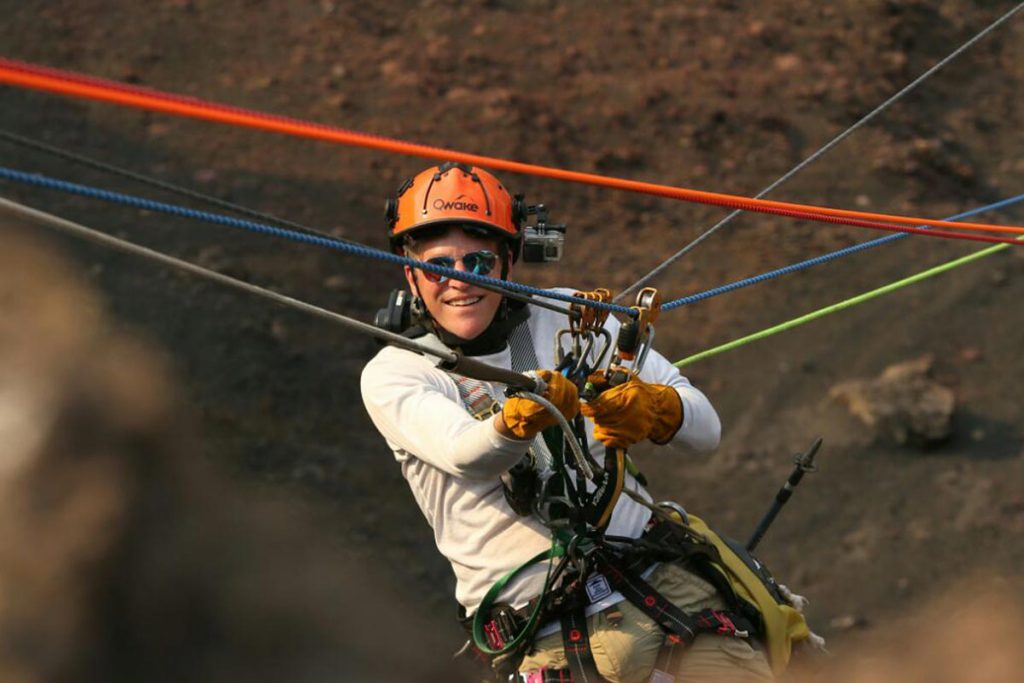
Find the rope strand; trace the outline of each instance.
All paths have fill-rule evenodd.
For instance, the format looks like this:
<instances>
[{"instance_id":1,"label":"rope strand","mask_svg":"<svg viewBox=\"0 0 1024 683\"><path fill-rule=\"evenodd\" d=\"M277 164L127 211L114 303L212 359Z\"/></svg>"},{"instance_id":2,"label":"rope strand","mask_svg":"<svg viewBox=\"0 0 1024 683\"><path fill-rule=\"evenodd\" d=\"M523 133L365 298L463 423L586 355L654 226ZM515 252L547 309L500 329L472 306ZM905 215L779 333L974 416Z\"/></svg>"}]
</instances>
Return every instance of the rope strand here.
<instances>
[{"instance_id":1,"label":"rope strand","mask_svg":"<svg viewBox=\"0 0 1024 683\"><path fill-rule=\"evenodd\" d=\"M900 280L850 298L752 334L690 356L674 363L677 368L690 364L777 334L870 300L975 261L1008 248L1007 243L986 248L974 253L937 266ZM1024 240L1024 236L1017 239Z\"/></svg>"},{"instance_id":2,"label":"rope strand","mask_svg":"<svg viewBox=\"0 0 1024 683\"><path fill-rule=\"evenodd\" d=\"M877 221L902 225L927 225L939 228L1024 234L1024 227L969 223L954 225L939 220L899 215L868 212L766 200L611 177L519 162L404 141L180 96L0 57L0 83L171 114L308 138L438 160L449 160L506 171L747 211L780 215L794 215L786 212L800 212L800 217L813 220L836 219L836 223L846 220Z\"/></svg>"},{"instance_id":3,"label":"rope strand","mask_svg":"<svg viewBox=\"0 0 1024 683\"><path fill-rule=\"evenodd\" d=\"M661 310L669 310L701 301L725 293L735 291L750 285L764 282L771 279L835 260L839 258L903 239L909 236L908 234L898 234L881 238L828 253L755 276L664 303ZM946 220L954 220L989 211L1004 208L1024 200L1024 193L995 203L980 207L950 217Z\"/></svg>"},{"instance_id":4,"label":"rope strand","mask_svg":"<svg viewBox=\"0 0 1024 683\"><path fill-rule=\"evenodd\" d=\"M999 18L874 109L753 197L759 200L784 183L839 144L857 130L865 125L916 88L926 80L976 43L1007 21L1024 7L1022 2ZM741 214L743 211L735 210L728 215L616 296L612 301L619 301L629 293L643 286Z\"/></svg>"},{"instance_id":5,"label":"rope strand","mask_svg":"<svg viewBox=\"0 0 1024 683\"><path fill-rule=\"evenodd\" d=\"M636 312L623 306L583 299L514 282L479 275L401 256L352 242L345 242L332 237L322 237L218 214L210 213L148 199L28 173L0 166L0 178L34 186L47 188L160 213L232 227L252 232L328 248L354 255L437 273L453 278L506 291L558 300L634 317Z\"/></svg>"}]
</instances>

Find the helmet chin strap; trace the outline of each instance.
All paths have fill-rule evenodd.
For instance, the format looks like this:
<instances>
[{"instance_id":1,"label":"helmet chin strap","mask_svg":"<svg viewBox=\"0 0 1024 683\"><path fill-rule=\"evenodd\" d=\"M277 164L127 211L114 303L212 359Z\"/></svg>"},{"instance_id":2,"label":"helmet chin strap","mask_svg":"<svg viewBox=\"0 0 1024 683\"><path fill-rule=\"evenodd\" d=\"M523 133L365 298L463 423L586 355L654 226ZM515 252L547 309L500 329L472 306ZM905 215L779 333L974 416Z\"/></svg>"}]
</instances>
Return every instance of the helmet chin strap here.
<instances>
[{"instance_id":1,"label":"helmet chin strap","mask_svg":"<svg viewBox=\"0 0 1024 683\"><path fill-rule=\"evenodd\" d=\"M412 312L417 322L427 328L427 331L432 331L440 337L439 331L441 329L432 316L426 306L423 298L419 291L417 271L414 268L413 273L412 292L414 296L412 304Z\"/></svg>"}]
</instances>

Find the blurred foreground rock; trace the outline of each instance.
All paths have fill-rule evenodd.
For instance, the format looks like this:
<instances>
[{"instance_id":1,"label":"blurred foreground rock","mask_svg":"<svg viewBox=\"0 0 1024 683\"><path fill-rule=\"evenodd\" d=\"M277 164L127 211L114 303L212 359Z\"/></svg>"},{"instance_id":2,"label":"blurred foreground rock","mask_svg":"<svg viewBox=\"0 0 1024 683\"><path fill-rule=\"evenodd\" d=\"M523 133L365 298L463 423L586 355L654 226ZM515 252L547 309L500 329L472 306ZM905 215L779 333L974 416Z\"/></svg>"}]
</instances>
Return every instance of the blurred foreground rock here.
<instances>
[{"instance_id":1,"label":"blurred foreground rock","mask_svg":"<svg viewBox=\"0 0 1024 683\"><path fill-rule=\"evenodd\" d=\"M54 254L20 239L0 215L0 385L0 682L21 683L64 681L396 681L467 680L450 670L450 643L404 606L381 578L387 567L352 567L331 536L319 534L294 504L270 504L220 475L203 462L160 357L111 325L96 297Z\"/></svg>"},{"instance_id":2,"label":"blurred foreground rock","mask_svg":"<svg viewBox=\"0 0 1024 683\"><path fill-rule=\"evenodd\" d=\"M890 437L898 443L925 447L942 442L950 436L955 402L954 391L929 378L933 360L930 355L890 366L878 378L855 380L836 385L829 394L843 403L856 418L878 435Z\"/></svg>"},{"instance_id":3,"label":"blurred foreground rock","mask_svg":"<svg viewBox=\"0 0 1024 683\"><path fill-rule=\"evenodd\" d=\"M902 683L910 681L925 683L1002 683L1021 680L1024 672L1024 653L1019 646L1024 627L1020 580L989 580L976 578L951 589L946 595L914 615L891 619L876 633L824 663L819 671L810 671L805 668L809 662L797 664L788 679L791 683Z\"/></svg>"}]
</instances>

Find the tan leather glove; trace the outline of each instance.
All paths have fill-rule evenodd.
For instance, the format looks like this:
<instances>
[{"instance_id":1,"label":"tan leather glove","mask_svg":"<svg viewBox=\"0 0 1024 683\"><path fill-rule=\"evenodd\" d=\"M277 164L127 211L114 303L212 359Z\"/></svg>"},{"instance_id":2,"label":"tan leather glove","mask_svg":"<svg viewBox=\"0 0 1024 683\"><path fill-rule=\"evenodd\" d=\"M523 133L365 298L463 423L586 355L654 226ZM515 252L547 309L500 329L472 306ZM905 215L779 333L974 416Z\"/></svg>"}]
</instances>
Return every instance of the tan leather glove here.
<instances>
[{"instance_id":1,"label":"tan leather glove","mask_svg":"<svg viewBox=\"0 0 1024 683\"><path fill-rule=\"evenodd\" d=\"M558 423L558 419L544 407L529 399L518 397L511 397L504 403L501 418L508 430L520 439L532 439L541 431ZM548 370L540 370L536 372L547 385L542 396L553 403L567 420L572 420L579 411L578 393L576 386L562 375Z\"/></svg>"},{"instance_id":2,"label":"tan leather glove","mask_svg":"<svg viewBox=\"0 0 1024 683\"><path fill-rule=\"evenodd\" d=\"M607 446L617 448L626 448L647 438L660 445L670 441L682 424L683 414L682 401L675 389L666 385L647 383L634 377L625 383L608 389L581 407L581 412L595 422L595 437ZM589 377L590 382L600 389L607 384L600 372Z\"/></svg>"}]
</instances>

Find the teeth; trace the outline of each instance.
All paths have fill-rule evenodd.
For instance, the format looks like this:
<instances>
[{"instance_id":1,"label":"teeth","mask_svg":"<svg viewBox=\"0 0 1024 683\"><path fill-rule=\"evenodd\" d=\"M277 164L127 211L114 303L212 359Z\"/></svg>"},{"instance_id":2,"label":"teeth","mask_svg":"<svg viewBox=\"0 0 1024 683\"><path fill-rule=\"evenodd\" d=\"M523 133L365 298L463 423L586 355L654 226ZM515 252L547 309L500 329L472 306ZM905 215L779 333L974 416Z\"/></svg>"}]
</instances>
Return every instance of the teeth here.
<instances>
[{"instance_id":1,"label":"teeth","mask_svg":"<svg viewBox=\"0 0 1024 683\"><path fill-rule=\"evenodd\" d=\"M448 302L448 305L459 307L468 306L476 303L481 300L482 297L475 297L473 298L460 300L456 301L452 301Z\"/></svg>"}]
</instances>

